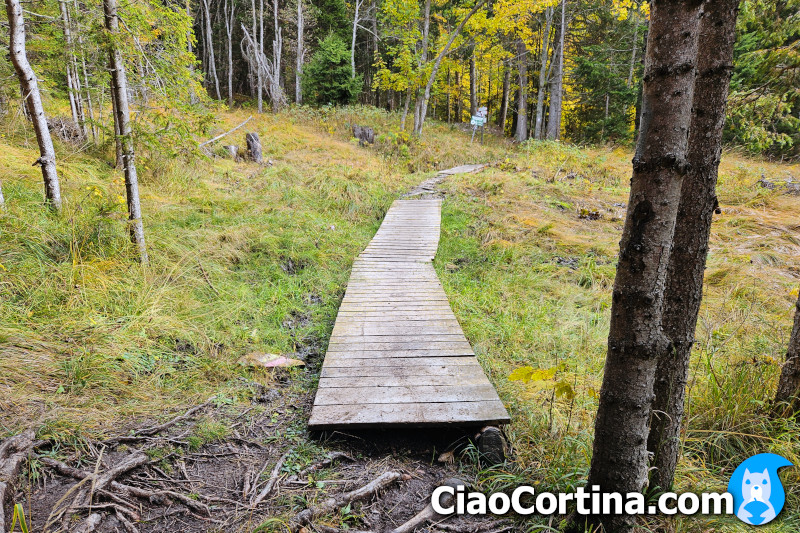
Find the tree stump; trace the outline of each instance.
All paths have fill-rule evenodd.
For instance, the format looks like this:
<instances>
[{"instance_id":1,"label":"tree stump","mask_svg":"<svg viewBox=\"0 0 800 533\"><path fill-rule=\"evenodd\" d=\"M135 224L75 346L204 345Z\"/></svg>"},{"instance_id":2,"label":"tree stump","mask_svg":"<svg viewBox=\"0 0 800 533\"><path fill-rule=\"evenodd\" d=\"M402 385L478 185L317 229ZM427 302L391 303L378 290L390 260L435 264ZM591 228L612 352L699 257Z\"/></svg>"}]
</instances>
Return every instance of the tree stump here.
<instances>
[{"instance_id":1,"label":"tree stump","mask_svg":"<svg viewBox=\"0 0 800 533\"><path fill-rule=\"evenodd\" d=\"M239 159L239 147L236 145L225 145L223 147L230 156L234 161L238 161Z\"/></svg>"},{"instance_id":2,"label":"tree stump","mask_svg":"<svg viewBox=\"0 0 800 533\"><path fill-rule=\"evenodd\" d=\"M249 159L259 164L263 163L262 147L257 133L246 133L246 140L247 148Z\"/></svg>"},{"instance_id":3,"label":"tree stump","mask_svg":"<svg viewBox=\"0 0 800 533\"><path fill-rule=\"evenodd\" d=\"M353 125L352 130L354 137L359 140L359 146L365 146L368 144L374 144L375 140L375 134L373 128L364 126Z\"/></svg>"}]
</instances>

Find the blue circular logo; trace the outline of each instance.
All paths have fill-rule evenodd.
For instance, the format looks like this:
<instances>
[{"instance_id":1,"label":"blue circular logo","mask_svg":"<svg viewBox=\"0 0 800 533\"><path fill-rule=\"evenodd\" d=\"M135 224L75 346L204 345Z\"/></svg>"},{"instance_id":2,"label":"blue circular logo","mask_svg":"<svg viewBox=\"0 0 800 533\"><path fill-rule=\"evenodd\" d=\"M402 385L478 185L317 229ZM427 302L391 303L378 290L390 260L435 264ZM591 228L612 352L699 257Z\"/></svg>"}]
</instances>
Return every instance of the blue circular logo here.
<instances>
[{"instance_id":1,"label":"blue circular logo","mask_svg":"<svg viewBox=\"0 0 800 533\"><path fill-rule=\"evenodd\" d=\"M738 518L747 524L756 525L762 525L774 520L784 507L785 501L785 492L777 473L779 468L793 465L788 460L778 455L769 453L764 453L750 457L740 464L733 473L728 484L728 492L733 496L735 513Z\"/></svg>"}]
</instances>

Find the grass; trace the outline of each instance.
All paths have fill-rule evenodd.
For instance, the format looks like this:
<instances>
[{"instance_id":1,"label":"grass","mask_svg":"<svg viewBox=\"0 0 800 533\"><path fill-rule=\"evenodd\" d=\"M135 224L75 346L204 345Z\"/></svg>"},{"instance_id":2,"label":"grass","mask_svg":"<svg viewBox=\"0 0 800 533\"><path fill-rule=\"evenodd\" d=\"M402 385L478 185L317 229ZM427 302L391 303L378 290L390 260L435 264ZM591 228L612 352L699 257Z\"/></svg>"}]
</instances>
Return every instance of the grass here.
<instances>
[{"instance_id":1,"label":"grass","mask_svg":"<svg viewBox=\"0 0 800 533\"><path fill-rule=\"evenodd\" d=\"M451 177L444 185L443 237L435 264L456 313L485 370L513 415L509 431L517 463L472 474L482 489L501 489L525 482L552 490L568 490L584 482L589 463L593 425L604 360L612 286L632 158L628 148L581 148L553 142L531 142L518 146L488 135L485 145L469 144L469 132L432 122L419 143L396 130L397 117L371 108L298 108L277 115L257 115L247 127L260 134L269 167L221 159L164 160L154 153L140 156L142 200L151 265L142 269L126 236L122 181L106 150L83 152L57 145L65 207L61 217L46 213L41 204L41 176L29 163L36 158L33 137L13 116L0 124L0 175L7 204L0 221L0 437L34 424L40 437L68 443L117 432L120 425L209 399L233 405L246 396L241 380L269 385L272 374L243 367L237 361L249 352L309 353L325 347L353 259L371 237L396 196L441 169L469 162L493 163L485 172ZM795 423L769 420L767 410L787 341L800 272L798 200L755 185L761 175L776 179L798 174L798 166L774 164L726 153L721 166L719 195L723 212L715 221L691 377L687 427L677 481L681 490L723 489L734 466L752 453L772 451L798 463L800 444ZM765 531L796 531L800 525L800 473L786 469L787 512ZM698 517L677 519L679 531L744 531L734 521ZM514 370L527 366L558 369L552 380L531 385L507 379ZM225 438L228 430L216 420L204 419L191 437L194 446ZM377 147L364 149L348 139L352 122L377 128ZM296 470L319 450L298 427L291 435L303 452L286 466ZM249 116L244 110L221 115L219 133ZM566 383L574 394L556 394L556 383ZM533 519L530 530L540 530L546 523ZM292 386L311 389L311 378Z\"/></svg>"},{"instance_id":2,"label":"grass","mask_svg":"<svg viewBox=\"0 0 800 533\"><path fill-rule=\"evenodd\" d=\"M505 480L534 480L550 490L570 490L585 481L591 452L591 438L604 360L616 259L627 197L630 153L620 149L580 149L555 143L528 142L521 153L479 174L455 176L445 183L443 234L436 265L455 312L484 367L512 412L511 437L518 461L516 470L482 472L484 488L504 486ZM768 419L768 408L786 348L798 283L798 199L763 190L756 183L762 173L775 178L797 173L798 166L775 165L726 154L721 167L719 195L723 213L714 220L705 294L693 356L684 450L677 477L678 491L725 490L730 473L745 457L762 452L778 453L796 463L800 455L796 423ZM800 475L795 468L783 472L787 496L786 513L768 531L796 531L800 522ZM677 519L678 531L745 531L735 520L696 517ZM516 368L559 368L552 380L527 385L507 378ZM558 382L569 384L575 394L555 394ZM601 214L597 220L586 217L587 211Z\"/></svg>"}]
</instances>

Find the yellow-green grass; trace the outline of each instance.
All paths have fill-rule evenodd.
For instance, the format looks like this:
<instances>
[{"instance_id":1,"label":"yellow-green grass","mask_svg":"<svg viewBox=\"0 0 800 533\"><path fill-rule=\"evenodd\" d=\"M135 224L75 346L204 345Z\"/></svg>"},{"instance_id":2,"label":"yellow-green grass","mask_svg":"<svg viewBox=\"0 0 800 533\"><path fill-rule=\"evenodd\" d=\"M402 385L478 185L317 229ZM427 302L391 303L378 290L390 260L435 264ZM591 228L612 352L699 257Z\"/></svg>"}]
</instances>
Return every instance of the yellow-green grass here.
<instances>
[{"instance_id":1,"label":"yellow-green grass","mask_svg":"<svg viewBox=\"0 0 800 533\"><path fill-rule=\"evenodd\" d=\"M625 148L577 148L558 143L532 142L521 146L487 135L485 145L470 144L468 130L432 121L419 142L397 131L398 117L371 108L294 108L278 115L256 115L245 130L259 132L270 167L218 158L169 160L149 152L138 158L151 267L141 268L127 239L121 174L109 166L112 156L108 147L87 153L57 145L65 204L62 216L50 215L41 205L41 175L30 163L37 157L33 137L19 117L0 123L0 172L7 205L0 218L0 437L34 424L41 436L68 439L112 433L129 420L152 416L215 396L235 403L243 393L238 377L267 383L271 375L242 368L236 360L251 351L290 352L327 341L352 260L373 235L392 199L437 170L465 163L494 163L481 173L452 177L446 182L442 241L436 265L456 313L487 372L512 412L511 436L517 465L478 473L483 489L525 482L556 490L582 484L589 464L593 421L604 360L611 289L630 173L630 151ZM771 397L787 339L798 281L798 199L760 188L755 181L798 175L798 166L771 164L726 153L720 172L720 198L723 214L716 217L692 373L686 445L677 480L679 490L723 489L735 464L754 452L773 451L796 461L800 452L795 424L769 420L765 404ZM555 381L528 385L507 379L520 366L547 368L565 364L555 377L574 388L575 399L552 394ZM787 470L788 511L770 531L795 531L800 521L797 471ZM679 518L680 531L736 530L735 522ZM348 137L352 123L376 127L378 146L363 149ZM223 114L211 136L239 124L251 113L243 110ZM225 435L212 419L196 437L198 445ZM243 145L244 129L218 143Z\"/></svg>"},{"instance_id":2,"label":"yellow-green grass","mask_svg":"<svg viewBox=\"0 0 800 533\"><path fill-rule=\"evenodd\" d=\"M448 195L444 205L443 234L436 266L456 313L478 355L512 414L510 433L518 462L517 469L483 472L484 488L531 480L549 489L568 490L584 482L591 454L591 438L604 361L613 282L630 173L630 151L622 149L576 148L548 142L531 142L520 148L520 153L479 174L455 176L443 185ZM800 249L800 199L764 189L756 183L762 174L772 179L797 176L800 167L765 163L726 154L721 166L719 196L723 214L715 216L704 298L693 357L684 451L677 478L678 491L726 490L728 477L740 461L757 452L778 452L796 463L800 456L800 441L795 423L769 420L766 404L772 397L791 326L792 313L797 296ZM767 531L796 531L800 522L800 471L788 468L784 475L788 494L786 514ZM734 520L699 517L678 519L678 531L745 530ZM545 369L563 365L553 380L527 384L507 379L514 369L526 366ZM570 384L576 395L554 393L558 381ZM585 217L594 211L602 215L597 221ZM664 527L653 521L655 531Z\"/></svg>"}]
</instances>

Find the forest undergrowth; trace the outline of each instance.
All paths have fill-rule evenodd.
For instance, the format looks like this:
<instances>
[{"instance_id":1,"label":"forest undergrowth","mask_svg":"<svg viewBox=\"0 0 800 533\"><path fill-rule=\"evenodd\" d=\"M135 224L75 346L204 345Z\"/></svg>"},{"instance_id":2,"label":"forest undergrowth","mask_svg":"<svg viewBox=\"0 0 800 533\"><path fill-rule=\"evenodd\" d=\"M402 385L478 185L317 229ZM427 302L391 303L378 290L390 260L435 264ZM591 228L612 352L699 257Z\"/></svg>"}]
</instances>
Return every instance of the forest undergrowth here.
<instances>
[{"instance_id":1,"label":"forest undergrowth","mask_svg":"<svg viewBox=\"0 0 800 533\"><path fill-rule=\"evenodd\" d=\"M89 460L98 441L163 420L210 400L209 407L170 443L154 442L147 452L158 467L171 474L183 456L221 455L232 446L252 447L254 468L288 454L281 475L295 476L334 449L348 453L354 461L330 466L293 488L291 484L259 511L233 511L218 523L192 521L193 530L283 531L299 509L389 468L403 470L421 494L447 474L463 475L484 491L505 489L524 483L555 491L582 485L588 470L593 422L605 354L612 286L629 182L631 153L628 147L585 148L533 140L518 146L489 133L485 144L471 143L469 129L430 121L420 142L397 130L398 116L364 107L294 108L275 115L255 115L246 130L260 133L267 165L227 159L222 144L243 144L244 129L215 144L210 155L186 154L174 160L153 152L140 155L141 192L151 265L142 268L127 237L123 183L109 147L86 150L64 143L56 145L65 204L62 215L49 214L42 206L35 140L18 115L0 121L0 174L6 205L0 214L0 401L2 438L32 427L39 438L54 441L49 458ZM439 436L424 445L382 435L354 437L309 435L305 426L320 364L353 259L369 241L395 197L440 170L466 163L488 163L481 173L454 176L444 182L443 235L435 264L460 323L513 419L506 431L513 449L511 460L501 467L480 469L471 450ZM768 414L787 341L800 278L800 199L783 184L800 179L800 167L725 154L720 170L719 201L722 214L715 215L703 303L692 364L687 427L677 479L678 491L722 490L741 457L769 451L800 462L799 428L792 421L771 419ZM426 503L398 487L385 498L392 510L358 506L326 518L338 528L398 524ZM787 509L766 531L800 530L800 473L786 468ZM266 371L239 362L251 353L280 353L306 360L306 369ZM677 531L744 531L732 520L698 516L676 518ZM32 496L43 481L35 462L27 473L29 519L41 525L45 506ZM362 148L349 134L352 123L376 128L377 145ZM252 112L244 108L224 115L210 137L243 122ZM513 523L518 531L545 531L558 524L537 518ZM668 524L655 518L641 527L661 532ZM238 467L230 463L221 478L235 480Z\"/></svg>"}]
</instances>

